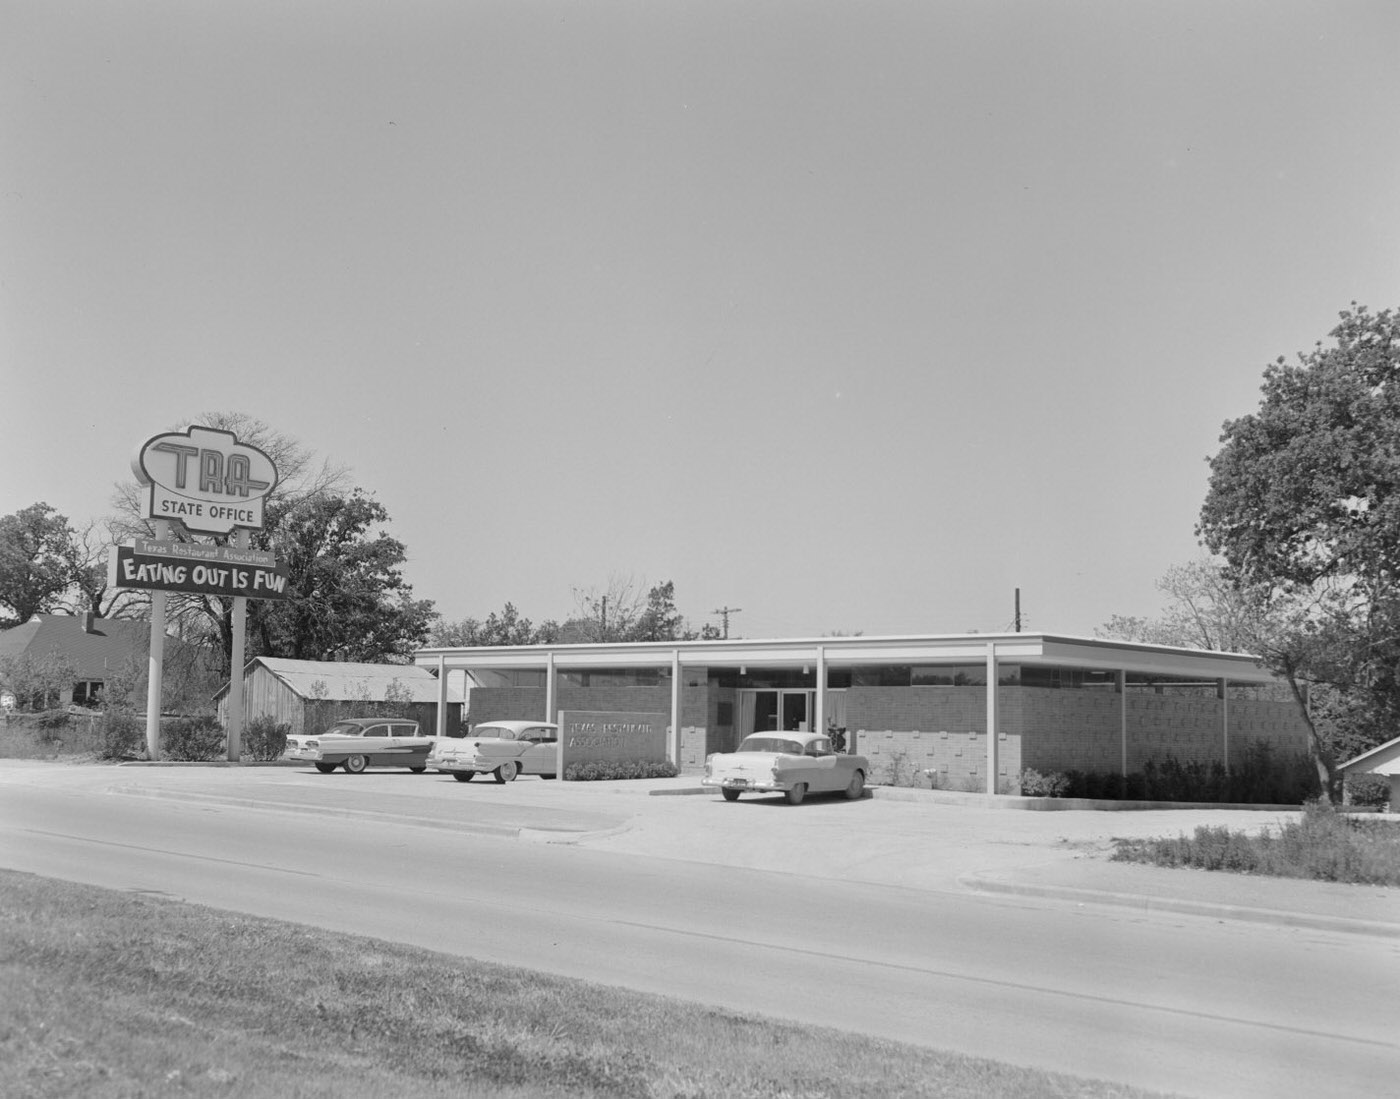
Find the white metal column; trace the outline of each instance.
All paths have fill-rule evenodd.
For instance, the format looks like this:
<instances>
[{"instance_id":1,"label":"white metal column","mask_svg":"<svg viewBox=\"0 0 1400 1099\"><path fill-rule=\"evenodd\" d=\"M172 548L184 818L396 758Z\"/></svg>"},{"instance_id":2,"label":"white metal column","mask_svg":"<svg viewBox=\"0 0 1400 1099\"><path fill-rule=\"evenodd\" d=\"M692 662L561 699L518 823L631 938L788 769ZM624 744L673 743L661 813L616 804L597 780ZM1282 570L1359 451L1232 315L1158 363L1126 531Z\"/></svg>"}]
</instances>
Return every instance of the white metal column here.
<instances>
[{"instance_id":1,"label":"white metal column","mask_svg":"<svg viewBox=\"0 0 1400 1099\"><path fill-rule=\"evenodd\" d=\"M986 793L995 795L996 791L996 778L998 771L998 717L997 706L998 666L995 643L988 643L986 653L986 674L987 680L986 711L987 767Z\"/></svg>"},{"instance_id":2,"label":"white metal column","mask_svg":"<svg viewBox=\"0 0 1400 1099\"><path fill-rule=\"evenodd\" d=\"M1128 708L1126 684L1126 669L1119 669L1116 674L1117 690L1119 694L1120 722L1120 748L1121 758L1120 765L1121 773L1125 778L1128 773Z\"/></svg>"},{"instance_id":3,"label":"white metal column","mask_svg":"<svg viewBox=\"0 0 1400 1099\"><path fill-rule=\"evenodd\" d=\"M818 645L816 657L816 683L814 720L812 728L814 732L825 735L827 730L826 713L827 670L826 661L826 651L824 645Z\"/></svg>"},{"instance_id":4,"label":"white metal column","mask_svg":"<svg viewBox=\"0 0 1400 1099\"><path fill-rule=\"evenodd\" d=\"M435 727L435 735L441 738L446 736L447 690L447 675L444 655L438 654L438 682L437 686L438 704Z\"/></svg>"},{"instance_id":5,"label":"white metal column","mask_svg":"<svg viewBox=\"0 0 1400 1099\"><path fill-rule=\"evenodd\" d=\"M1230 765L1230 738L1228 680L1223 678L1218 681L1218 695L1221 701L1221 708L1223 765L1228 772Z\"/></svg>"},{"instance_id":6,"label":"white metal column","mask_svg":"<svg viewBox=\"0 0 1400 1099\"><path fill-rule=\"evenodd\" d=\"M679 768L680 765L679 748L680 734L682 687L682 672L679 650L673 650L671 656L671 724L667 748L668 759Z\"/></svg>"}]
</instances>

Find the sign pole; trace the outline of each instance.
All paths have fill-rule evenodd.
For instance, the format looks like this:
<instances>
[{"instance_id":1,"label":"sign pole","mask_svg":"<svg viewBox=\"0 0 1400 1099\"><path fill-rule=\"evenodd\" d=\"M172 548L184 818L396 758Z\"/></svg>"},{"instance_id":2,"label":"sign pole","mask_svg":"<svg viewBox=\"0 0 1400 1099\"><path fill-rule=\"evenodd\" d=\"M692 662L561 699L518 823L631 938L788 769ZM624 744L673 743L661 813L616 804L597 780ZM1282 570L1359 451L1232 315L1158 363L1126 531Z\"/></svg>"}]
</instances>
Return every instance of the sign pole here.
<instances>
[{"instance_id":1,"label":"sign pole","mask_svg":"<svg viewBox=\"0 0 1400 1099\"><path fill-rule=\"evenodd\" d=\"M232 633L227 737L227 759L231 762L239 762L244 719L244 700L242 671L245 661L246 596L235 596L233 602ZM235 532L235 547L240 550L247 550L249 541L249 531L245 528L241 528Z\"/></svg>"},{"instance_id":2,"label":"sign pole","mask_svg":"<svg viewBox=\"0 0 1400 1099\"><path fill-rule=\"evenodd\" d=\"M151 625L148 672L148 689L146 713L146 744L147 758L152 761L158 760L160 756L160 723L162 694L163 650L166 610L166 591L154 590L151 595ZM159 519L155 521L155 535L157 540L166 540L169 536L169 520Z\"/></svg>"}]
</instances>

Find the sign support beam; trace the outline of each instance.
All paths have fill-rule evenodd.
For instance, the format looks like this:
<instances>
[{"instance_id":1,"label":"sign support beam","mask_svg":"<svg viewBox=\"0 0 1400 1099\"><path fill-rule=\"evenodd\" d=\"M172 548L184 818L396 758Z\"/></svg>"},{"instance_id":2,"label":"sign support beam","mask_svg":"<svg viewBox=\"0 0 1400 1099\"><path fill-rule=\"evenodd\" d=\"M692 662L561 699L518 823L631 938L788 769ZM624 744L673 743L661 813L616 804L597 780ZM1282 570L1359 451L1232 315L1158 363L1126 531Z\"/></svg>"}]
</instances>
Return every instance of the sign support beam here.
<instances>
[{"instance_id":1,"label":"sign support beam","mask_svg":"<svg viewBox=\"0 0 1400 1099\"><path fill-rule=\"evenodd\" d=\"M230 675L227 739L227 758L229 762L239 762L244 721L244 683L242 674L245 662L245 639L247 598L236 595L233 600ZM246 551L249 547L249 532L245 527L235 531L234 543L237 549Z\"/></svg>"},{"instance_id":2,"label":"sign support beam","mask_svg":"<svg viewBox=\"0 0 1400 1099\"><path fill-rule=\"evenodd\" d=\"M160 759L160 725L163 678L163 656L166 610L166 591L154 590L151 596L151 626L148 668L148 685L146 715L146 750L148 759L154 761ZM169 520L159 519L155 521L155 532L157 540L166 540L169 536Z\"/></svg>"}]
</instances>

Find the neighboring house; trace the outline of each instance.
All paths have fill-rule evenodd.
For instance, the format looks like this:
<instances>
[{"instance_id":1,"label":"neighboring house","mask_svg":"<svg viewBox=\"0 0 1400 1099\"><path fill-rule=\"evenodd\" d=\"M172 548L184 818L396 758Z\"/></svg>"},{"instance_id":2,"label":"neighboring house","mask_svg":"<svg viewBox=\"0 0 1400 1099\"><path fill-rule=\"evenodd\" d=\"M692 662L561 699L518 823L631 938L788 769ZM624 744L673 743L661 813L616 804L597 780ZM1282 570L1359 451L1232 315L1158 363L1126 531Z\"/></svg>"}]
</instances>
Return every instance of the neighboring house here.
<instances>
[{"instance_id":1,"label":"neighboring house","mask_svg":"<svg viewBox=\"0 0 1400 1099\"><path fill-rule=\"evenodd\" d=\"M428 669L407 665L311 661L263 656L246 663L243 678L245 724L266 716L289 727L290 735L319 732L342 717L389 715L414 717L428 736L436 733L439 680ZM460 692L448 686L447 735L460 734L463 703ZM227 684L215 696L219 719L227 725L229 689Z\"/></svg>"},{"instance_id":2,"label":"neighboring house","mask_svg":"<svg viewBox=\"0 0 1400 1099\"><path fill-rule=\"evenodd\" d=\"M1400 766L1400 738L1395 738L1367 751L1340 765L1339 770L1347 776L1374 775L1387 777L1389 781L1389 792L1391 812L1400 811Z\"/></svg>"},{"instance_id":3,"label":"neighboring house","mask_svg":"<svg viewBox=\"0 0 1400 1099\"><path fill-rule=\"evenodd\" d=\"M130 670L133 661L144 661L149 650L151 623L138 620L98 618L89 613L83 615L39 614L22 624L0 632L0 667L17 667L27 661L30 676L45 662L51 661L54 668L62 671L63 682L57 686L61 704L96 705L109 678Z\"/></svg>"}]
</instances>

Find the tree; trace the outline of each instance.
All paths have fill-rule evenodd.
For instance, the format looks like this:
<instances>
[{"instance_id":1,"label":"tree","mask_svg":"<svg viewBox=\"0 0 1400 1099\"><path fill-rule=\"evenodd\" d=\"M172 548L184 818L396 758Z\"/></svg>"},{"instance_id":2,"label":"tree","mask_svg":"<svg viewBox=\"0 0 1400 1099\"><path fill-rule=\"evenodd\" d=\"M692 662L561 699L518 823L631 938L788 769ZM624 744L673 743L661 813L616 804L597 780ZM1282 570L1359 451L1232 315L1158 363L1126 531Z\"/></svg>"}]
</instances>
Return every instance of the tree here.
<instances>
[{"instance_id":1,"label":"tree","mask_svg":"<svg viewBox=\"0 0 1400 1099\"><path fill-rule=\"evenodd\" d=\"M285 562L290 576L286 600L249 600L248 623L250 655L265 654L308 660L382 661L407 659L427 638L435 616L431 601L415 601L401 571L406 558L405 545L384 532L372 529L389 521L388 513L381 503L357 490L347 496L326 492L277 508L269 507L269 524L256 541L277 552ZM226 632L230 626L220 615L220 628Z\"/></svg>"},{"instance_id":2,"label":"tree","mask_svg":"<svg viewBox=\"0 0 1400 1099\"><path fill-rule=\"evenodd\" d=\"M632 639L640 641L660 641L686 639L694 636L687 628L686 621L676 608L674 598L674 581L669 581L653 587L648 591L646 603L635 626Z\"/></svg>"},{"instance_id":3,"label":"tree","mask_svg":"<svg viewBox=\"0 0 1400 1099\"><path fill-rule=\"evenodd\" d=\"M1344 701L1358 741L1374 744L1392 734L1400 717L1400 595L1396 589L1400 557L1400 315L1390 309L1374 314L1354 303L1330 334L1334 346L1319 344L1291 364L1280 358L1265 370L1259 411L1225 423L1197 530L1207 547L1225 559L1229 580L1258 610L1255 651L1301 695L1302 683L1325 683ZM1325 770L1329 790L1335 790L1335 760L1323 737L1315 737L1320 771Z\"/></svg>"},{"instance_id":4,"label":"tree","mask_svg":"<svg viewBox=\"0 0 1400 1099\"><path fill-rule=\"evenodd\" d=\"M68 519L46 503L40 502L0 519L0 606L11 612L0 620L0 627L26 622L36 614L49 612L55 608L74 580L78 551Z\"/></svg>"},{"instance_id":5,"label":"tree","mask_svg":"<svg viewBox=\"0 0 1400 1099\"><path fill-rule=\"evenodd\" d=\"M431 644L438 646L495 646L564 643L583 643L717 639L720 632L707 624L699 634L690 629L686 619L676 610L672 580L651 587L643 600L638 594L634 580L613 575L605 588L574 589L575 615L561 624L549 619L536 627L529 619L520 617L514 605L508 601L500 613L493 612L484 620L468 617L456 623L441 623L433 632Z\"/></svg>"},{"instance_id":6,"label":"tree","mask_svg":"<svg viewBox=\"0 0 1400 1099\"><path fill-rule=\"evenodd\" d=\"M597 588L574 590L577 613L560 627L560 640L576 642L614 642L690 640L698 636L676 609L674 598L674 582L670 581L651 587L644 597L639 593L634 579L611 576L606 590L600 593Z\"/></svg>"},{"instance_id":7,"label":"tree","mask_svg":"<svg viewBox=\"0 0 1400 1099\"><path fill-rule=\"evenodd\" d=\"M89 521L73 538L74 558L70 592L67 603L76 614L91 612L96 618L119 618L143 616L135 612L144 610L148 602L139 591L108 586L108 557L112 539L97 521Z\"/></svg>"},{"instance_id":8,"label":"tree","mask_svg":"<svg viewBox=\"0 0 1400 1099\"><path fill-rule=\"evenodd\" d=\"M1258 628L1254 620L1260 610L1256 601L1234 584L1221 560L1203 557L1189 563L1171 566L1155 587L1167 598L1160 618L1115 615L1095 632L1099 636L1144 643L1229 652L1257 652Z\"/></svg>"},{"instance_id":9,"label":"tree","mask_svg":"<svg viewBox=\"0 0 1400 1099\"><path fill-rule=\"evenodd\" d=\"M549 620L536 628L529 618L521 618L513 603L507 602L500 613L491 612L484 621L468 617L456 623L441 623L432 630L430 645L443 647L504 646L543 644L556 640L559 630L557 623Z\"/></svg>"}]
</instances>

